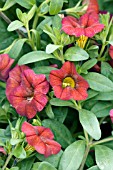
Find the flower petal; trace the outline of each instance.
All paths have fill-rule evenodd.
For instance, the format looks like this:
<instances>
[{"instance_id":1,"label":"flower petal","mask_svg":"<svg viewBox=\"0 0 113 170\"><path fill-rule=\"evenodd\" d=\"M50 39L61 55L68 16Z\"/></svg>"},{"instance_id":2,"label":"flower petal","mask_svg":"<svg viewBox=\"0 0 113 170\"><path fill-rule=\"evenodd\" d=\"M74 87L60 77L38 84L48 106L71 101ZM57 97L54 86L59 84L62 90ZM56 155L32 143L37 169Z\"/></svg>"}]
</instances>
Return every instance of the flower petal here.
<instances>
[{"instance_id":1,"label":"flower petal","mask_svg":"<svg viewBox=\"0 0 113 170\"><path fill-rule=\"evenodd\" d=\"M3 147L0 147L0 152L1 152L6 155L6 152Z\"/></svg>"},{"instance_id":2,"label":"flower petal","mask_svg":"<svg viewBox=\"0 0 113 170\"><path fill-rule=\"evenodd\" d=\"M36 133L34 127L35 126L33 126L29 123L25 121L22 125L21 129L23 133L24 132L26 135L26 137L36 135Z\"/></svg>"},{"instance_id":3,"label":"flower petal","mask_svg":"<svg viewBox=\"0 0 113 170\"><path fill-rule=\"evenodd\" d=\"M63 90L62 86L53 86L54 93L57 98L60 98Z\"/></svg>"},{"instance_id":4,"label":"flower petal","mask_svg":"<svg viewBox=\"0 0 113 170\"><path fill-rule=\"evenodd\" d=\"M38 93L47 94L47 93L49 90L49 83L46 81L45 81L41 83L35 87L34 92L34 93Z\"/></svg>"},{"instance_id":5,"label":"flower petal","mask_svg":"<svg viewBox=\"0 0 113 170\"><path fill-rule=\"evenodd\" d=\"M85 27L86 27L88 22L89 16L89 14L85 13L87 14L82 15L79 20L80 26L84 28Z\"/></svg>"}]
</instances>

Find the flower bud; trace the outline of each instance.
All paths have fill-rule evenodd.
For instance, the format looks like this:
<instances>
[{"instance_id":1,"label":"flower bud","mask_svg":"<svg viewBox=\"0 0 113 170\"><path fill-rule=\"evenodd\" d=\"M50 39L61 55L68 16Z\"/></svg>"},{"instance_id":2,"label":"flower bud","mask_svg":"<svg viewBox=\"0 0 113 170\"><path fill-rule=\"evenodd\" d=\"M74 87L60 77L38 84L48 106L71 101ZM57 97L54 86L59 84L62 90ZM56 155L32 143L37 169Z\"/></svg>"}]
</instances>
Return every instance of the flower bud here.
<instances>
[{"instance_id":1,"label":"flower bud","mask_svg":"<svg viewBox=\"0 0 113 170\"><path fill-rule=\"evenodd\" d=\"M9 74L10 68L12 64L14 61L14 60L10 58L8 54L1 54L0 57L0 80L5 81L7 80Z\"/></svg>"}]
</instances>

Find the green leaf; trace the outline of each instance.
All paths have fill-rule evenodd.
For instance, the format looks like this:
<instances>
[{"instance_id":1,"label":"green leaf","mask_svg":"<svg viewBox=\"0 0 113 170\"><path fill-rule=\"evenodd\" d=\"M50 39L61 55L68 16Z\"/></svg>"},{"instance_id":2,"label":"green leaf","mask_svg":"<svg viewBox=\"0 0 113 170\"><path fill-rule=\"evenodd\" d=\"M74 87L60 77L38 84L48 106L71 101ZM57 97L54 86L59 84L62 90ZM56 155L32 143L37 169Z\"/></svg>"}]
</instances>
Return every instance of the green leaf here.
<instances>
[{"instance_id":1,"label":"green leaf","mask_svg":"<svg viewBox=\"0 0 113 170\"><path fill-rule=\"evenodd\" d=\"M11 145L15 145L23 141L23 139L14 139L12 137L10 141Z\"/></svg>"},{"instance_id":2,"label":"green leaf","mask_svg":"<svg viewBox=\"0 0 113 170\"><path fill-rule=\"evenodd\" d=\"M113 107L112 103L110 102L106 102L98 101L98 103L97 103L92 107L91 111L94 113L96 113L94 114L98 117L103 117L108 116L110 111Z\"/></svg>"},{"instance_id":3,"label":"green leaf","mask_svg":"<svg viewBox=\"0 0 113 170\"><path fill-rule=\"evenodd\" d=\"M13 6L16 2L15 0L6 0L6 1L3 7L1 9L0 7L0 11L4 11L8 9Z\"/></svg>"},{"instance_id":4,"label":"green leaf","mask_svg":"<svg viewBox=\"0 0 113 170\"><path fill-rule=\"evenodd\" d=\"M36 10L36 5L33 5L33 6L30 10L27 15L28 19L28 21L30 21L34 15Z\"/></svg>"},{"instance_id":5,"label":"green leaf","mask_svg":"<svg viewBox=\"0 0 113 170\"><path fill-rule=\"evenodd\" d=\"M89 170L101 170L97 167L99 166L93 166L93 167L86 169Z\"/></svg>"},{"instance_id":6,"label":"green leaf","mask_svg":"<svg viewBox=\"0 0 113 170\"><path fill-rule=\"evenodd\" d=\"M13 46L8 53L10 57L16 59L19 55L21 51L23 46L27 39L23 38L25 39L20 39L16 41L16 42Z\"/></svg>"},{"instance_id":7,"label":"green leaf","mask_svg":"<svg viewBox=\"0 0 113 170\"><path fill-rule=\"evenodd\" d=\"M50 119L54 119L54 114L52 110L52 108L50 104L47 105L45 110L47 115Z\"/></svg>"},{"instance_id":8,"label":"green leaf","mask_svg":"<svg viewBox=\"0 0 113 170\"><path fill-rule=\"evenodd\" d=\"M113 168L113 150L105 146L101 145L97 145L96 147L95 145L95 152L96 162L98 166L101 170L112 170Z\"/></svg>"},{"instance_id":9,"label":"green leaf","mask_svg":"<svg viewBox=\"0 0 113 170\"><path fill-rule=\"evenodd\" d=\"M31 170L31 166L32 167L34 162L36 158L34 157L30 157L28 158L23 160L18 163L17 164L18 168L19 166L19 170Z\"/></svg>"},{"instance_id":10,"label":"green leaf","mask_svg":"<svg viewBox=\"0 0 113 170\"><path fill-rule=\"evenodd\" d=\"M45 53L47 52L41 51L34 51L29 53L28 53L24 55L19 59L18 64L21 65L35 62L44 60L52 58L54 58L54 56L50 54Z\"/></svg>"},{"instance_id":11,"label":"green leaf","mask_svg":"<svg viewBox=\"0 0 113 170\"><path fill-rule=\"evenodd\" d=\"M26 153L22 145L19 145L14 149L13 154L16 158L22 158L22 159L26 158Z\"/></svg>"},{"instance_id":12,"label":"green leaf","mask_svg":"<svg viewBox=\"0 0 113 170\"><path fill-rule=\"evenodd\" d=\"M18 4L25 8L29 9L32 8L33 5L36 4L36 0L15 0Z\"/></svg>"},{"instance_id":13,"label":"green leaf","mask_svg":"<svg viewBox=\"0 0 113 170\"><path fill-rule=\"evenodd\" d=\"M50 2L50 6L49 11L50 15L53 15L58 14L61 9L62 9L63 5L63 0L51 0Z\"/></svg>"},{"instance_id":14,"label":"green leaf","mask_svg":"<svg viewBox=\"0 0 113 170\"><path fill-rule=\"evenodd\" d=\"M41 162L41 163L38 168L38 170L58 170L50 164L51 163L45 162Z\"/></svg>"},{"instance_id":15,"label":"green leaf","mask_svg":"<svg viewBox=\"0 0 113 170\"><path fill-rule=\"evenodd\" d=\"M65 148L72 143L72 137L70 132L65 125L60 122L59 122L55 120L46 119L42 121L42 125L51 129L54 134L55 138L56 141L61 144L62 147Z\"/></svg>"},{"instance_id":16,"label":"green leaf","mask_svg":"<svg viewBox=\"0 0 113 170\"><path fill-rule=\"evenodd\" d=\"M91 89L102 92L108 92L113 91L113 82L111 80L104 76L98 73L91 72L84 76L84 77L88 82Z\"/></svg>"},{"instance_id":17,"label":"green leaf","mask_svg":"<svg viewBox=\"0 0 113 170\"><path fill-rule=\"evenodd\" d=\"M12 31L16 30L23 26L24 24L18 20L14 20L16 21L11 22L8 27L7 29L9 32Z\"/></svg>"},{"instance_id":18,"label":"green leaf","mask_svg":"<svg viewBox=\"0 0 113 170\"><path fill-rule=\"evenodd\" d=\"M49 54L53 53L53 52L63 46L60 45L48 44L46 47L46 53Z\"/></svg>"},{"instance_id":19,"label":"green leaf","mask_svg":"<svg viewBox=\"0 0 113 170\"><path fill-rule=\"evenodd\" d=\"M49 163L55 167L56 169L58 167L59 163L60 160L63 153L62 149L58 154L49 156L50 157L45 158L44 155L37 153L36 156L40 161L48 162Z\"/></svg>"},{"instance_id":20,"label":"green leaf","mask_svg":"<svg viewBox=\"0 0 113 170\"><path fill-rule=\"evenodd\" d=\"M83 141L78 140L78 141L73 143L67 147L62 156L59 164L59 169L57 170L77 170L79 167L82 161L85 150L85 142Z\"/></svg>"},{"instance_id":21,"label":"green leaf","mask_svg":"<svg viewBox=\"0 0 113 170\"><path fill-rule=\"evenodd\" d=\"M79 110L79 116L80 122L85 130L86 130L88 134L94 138L95 140L99 140L101 137L101 132L100 128L99 123L95 115L95 114L90 111L84 109L80 109L82 110Z\"/></svg>"},{"instance_id":22,"label":"green leaf","mask_svg":"<svg viewBox=\"0 0 113 170\"><path fill-rule=\"evenodd\" d=\"M58 106L60 107L53 107L53 110L55 118L54 119L62 123L64 122L67 116L68 111L68 107L62 107Z\"/></svg>"},{"instance_id":23,"label":"green leaf","mask_svg":"<svg viewBox=\"0 0 113 170\"><path fill-rule=\"evenodd\" d=\"M9 140L10 137L8 136L6 136L5 131L4 129L0 129L0 141L2 141L4 143Z\"/></svg>"},{"instance_id":24,"label":"green leaf","mask_svg":"<svg viewBox=\"0 0 113 170\"><path fill-rule=\"evenodd\" d=\"M11 170L19 170L19 167L13 167L11 168L9 169Z\"/></svg>"},{"instance_id":25,"label":"green leaf","mask_svg":"<svg viewBox=\"0 0 113 170\"><path fill-rule=\"evenodd\" d=\"M94 100L98 100L107 101L113 100L113 92L100 92L94 99Z\"/></svg>"},{"instance_id":26,"label":"green leaf","mask_svg":"<svg viewBox=\"0 0 113 170\"><path fill-rule=\"evenodd\" d=\"M88 70L94 66L97 62L97 60L95 59L91 59L87 61L81 66L80 70L81 68L81 73L85 73L86 75L87 71Z\"/></svg>"},{"instance_id":27,"label":"green leaf","mask_svg":"<svg viewBox=\"0 0 113 170\"><path fill-rule=\"evenodd\" d=\"M50 104L56 106L73 106L73 103L70 101L61 100L57 98L54 98L50 100Z\"/></svg>"},{"instance_id":28,"label":"green leaf","mask_svg":"<svg viewBox=\"0 0 113 170\"><path fill-rule=\"evenodd\" d=\"M101 62L101 74L102 74L107 77L109 78L110 75L113 69L112 68L107 62Z\"/></svg>"},{"instance_id":29,"label":"green leaf","mask_svg":"<svg viewBox=\"0 0 113 170\"><path fill-rule=\"evenodd\" d=\"M77 46L76 47L72 47L67 49L64 55L64 57L66 60L73 61L78 61L87 60L89 57L88 53L84 50L81 48Z\"/></svg>"},{"instance_id":30,"label":"green leaf","mask_svg":"<svg viewBox=\"0 0 113 170\"><path fill-rule=\"evenodd\" d=\"M89 53L90 58L94 58L98 56L98 52L99 48L97 45L93 45L87 49L88 55Z\"/></svg>"}]
</instances>

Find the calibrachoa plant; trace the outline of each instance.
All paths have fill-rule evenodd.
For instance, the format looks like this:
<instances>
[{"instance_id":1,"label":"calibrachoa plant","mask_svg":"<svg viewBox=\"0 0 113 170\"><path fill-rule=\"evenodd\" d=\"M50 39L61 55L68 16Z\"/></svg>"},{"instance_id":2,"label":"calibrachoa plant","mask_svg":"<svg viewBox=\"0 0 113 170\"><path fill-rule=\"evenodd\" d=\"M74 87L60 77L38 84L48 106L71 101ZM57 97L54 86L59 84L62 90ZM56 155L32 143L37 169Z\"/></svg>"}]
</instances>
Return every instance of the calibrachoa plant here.
<instances>
[{"instance_id":1,"label":"calibrachoa plant","mask_svg":"<svg viewBox=\"0 0 113 170\"><path fill-rule=\"evenodd\" d=\"M28 0L1 0L0 3L0 170L91 170L113 170L113 79L113 21L112 17L113 9L113 1L89 0Z\"/></svg>"}]
</instances>

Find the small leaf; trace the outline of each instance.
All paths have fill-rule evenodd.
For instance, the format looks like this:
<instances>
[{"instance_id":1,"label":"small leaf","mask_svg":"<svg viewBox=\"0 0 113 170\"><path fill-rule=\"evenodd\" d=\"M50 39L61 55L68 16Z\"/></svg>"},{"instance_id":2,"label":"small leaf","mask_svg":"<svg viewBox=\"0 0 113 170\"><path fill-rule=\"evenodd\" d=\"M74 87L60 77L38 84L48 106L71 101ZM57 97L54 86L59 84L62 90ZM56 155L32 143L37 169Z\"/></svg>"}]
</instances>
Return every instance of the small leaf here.
<instances>
[{"instance_id":1,"label":"small leaf","mask_svg":"<svg viewBox=\"0 0 113 170\"><path fill-rule=\"evenodd\" d=\"M99 166L93 166L93 167L86 169L89 170L101 170L97 167Z\"/></svg>"},{"instance_id":2,"label":"small leaf","mask_svg":"<svg viewBox=\"0 0 113 170\"><path fill-rule=\"evenodd\" d=\"M113 150L105 146L101 145L97 145L96 147L95 145L95 152L96 162L98 166L101 170L112 170L113 168Z\"/></svg>"},{"instance_id":3,"label":"small leaf","mask_svg":"<svg viewBox=\"0 0 113 170\"><path fill-rule=\"evenodd\" d=\"M16 2L15 0L6 0L5 4L4 5L0 10L0 11L4 11L8 9L13 6Z\"/></svg>"},{"instance_id":4,"label":"small leaf","mask_svg":"<svg viewBox=\"0 0 113 170\"><path fill-rule=\"evenodd\" d=\"M94 66L97 62L97 60L95 59L91 59L87 61L81 66L81 72L84 73L88 71L86 70L88 70Z\"/></svg>"},{"instance_id":5,"label":"small leaf","mask_svg":"<svg viewBox=\"0 0 113 170\"><path fill-rule=\"evenodd\" d=\"M99 123L95 115L95 114L90 111L84 109L80 109L82 110L79 110L79 116L80 122L85 130L86 130L88 134L94 138L95 140L99 140L101 136L101 132L100 128Z\"/></svg>"},{"instance_id":6,"label":"small leaf","mask_svg":"<svg viewBox=\"0 0 113 170\"><path fill-rule=\"evenodd\" d=\"M36 4L36 0L15 0L18 4L25 8L29 9L32 8L33 5Z\"/></svg>"},{"instance_id":7,"label":"small leaf","mask_svg":"<svg viewBox=\"0 0 113 170\"><path fill-rule=\"evenodd\" d=\"M12 31L16 30L22 27L24 24L18 20L16 20L12 22L11 23L8 27L7 29L9 32Z\"/></svg>"},{"instance_id":8,"label":"small leaf","mask_svg":"<svg viewBox=\"0 0 113 170\"><path fill-rule=\"evenodd\" d=\"M72 136L70 132L66 126L60 122L59 122L55 120L46 119L42 121L42 125L51 129L54 134L55 138L56 141L61 144L62 147L65 148L72 143Z\"/></svg>"},{"instance_id":9,"label":"small leaf","mask_svg":"<svg viewBox=\"0 0 113 170\"><path fill-rule=\"evenodd\" d=\"M16 59L19 55L25 42L27 39L23 38L25 39L20 39L16 41L16 42L8 53L10 55L8 56L12 56L10 57Z\"/></svg>"},{"instance_id":10,"label":"small leaf","mask_svg":"<svg viewBox=\"0 0 113 170\"><path fill-rule=\"evenodd\" d=\"M102 92L98 93L98 94L94 99L94 100L98 100L105 101L113 100L113 92Z\"/></svg>"},{"instance_id":11,"label":"small leaf","mask_svg":"<svg viewBox=\"0 0 113 170\"><path fill-rule=\"evenodd\" d=\"M28 53L24 55L19 59L18 64L21 65L35 62L44 60L52 58L54 58L54 56L50 54L45 53L47 52L41 51L34 51L29 53Z\"/></svg>"},{"instance_id":12,"label":"small leaf","mask_svg":"<svg viewBox=\"0 0 113 170\"><path fill-rule=\"evenodd\" d=\"M64 53L64 58L67 60L72 61L76 61L87 60L89 57L88 53L84 50L81 48L77 46L76 47L72 47L66 50L65 55Z\"/></svg>"},{"instance_id":13,"label":"small leaf","mask_svg":"<svg viewBox=\"0 0 113 170\"><path fill-rule=\"evenodd\" d=\"M58 170L50 164L51 163L45 162L41 162L38 168L38 170Z\"/></svg>"},{"instance_id":14,"label":"small leaf","mask_svg":"<svg viewBox=\"0 0 113 170\"><path fill-rule=\"evenodd\" d=\"M35 13L36 9L36 5L33 5L33 6L30 10L27 15L28 17L28 21L31 20Z\"/></svg>"},{"instance_id":15,"label":"small leaf","mask_svg":"<svg viewBox=\"0 0 113 170\"><path fill-rule=\"evenodd\" d=\"M55 50L60 48L62 46L60 45L48 44L46 47L46 53L49 54L53 53Z\"/></svg>"},{"instance_id":16,"label":"small leaf","mask_svg":"<svg viewBox=\"0 0 113 170\"><path fill-rule=\"evenodd\" d=\"M50 104L56 106L73 106L73 103L71 101L67 101L61 100L57 98L54 98L50 100Z\"/></svg>"},{"instance_id":17,"label":"small leaf","mask_svg":"<svg viewBox=\"0 0 113 170\"><path fill-rule=\"evenodd\" d=\"M13 151L13 155L17 158L26 158L26 153L22 145L18 145Z\"/></svg>"},{"instance_id":18,"label":"small leaf","mask_svg":"<svg viewBox=\"0 0 113 170\"><path fill-rule=\"evenodd\" d=\"M63 0L51 0L50 5L49 11L50 15L53 15L58 14L61 9L62 9L63 5Z\"/></svg>"},{"instance_id":19,"label":"small leaf","mask_svg":"<svg viewBox=\"0 0 113 170\"><path fill-rule=\"evenodd\" d=\"M52 108L50 104L47 105L45 110L47 115L50 119L54 119L54 114L52 110Z\"/></svg>"},{"instance_id":20,"label":"small leaf","mask_svg":"<svg viewBox=\"0 0 113 170\"><path fill-rule=\"evenodd\" d=\"M78 140L78 141L73 143L67 147L62 156L59 164L59 169L57 170L78 170L79 167L82 161L85 150L85 142L83 141Z\"/></svg>"},{"instance_id":21,"label":"small leaf","mask_svg":"<svg viewBox=\"0 0 113 170\"><path fill-rule=\"evenodd\" d=\"M98 73L91 72L84 76L84 77L88 82L90 86L91 89L102 92L108 92L113 91L113 82L111 80L104 76Z\"/></svg>"}]
</instances>

